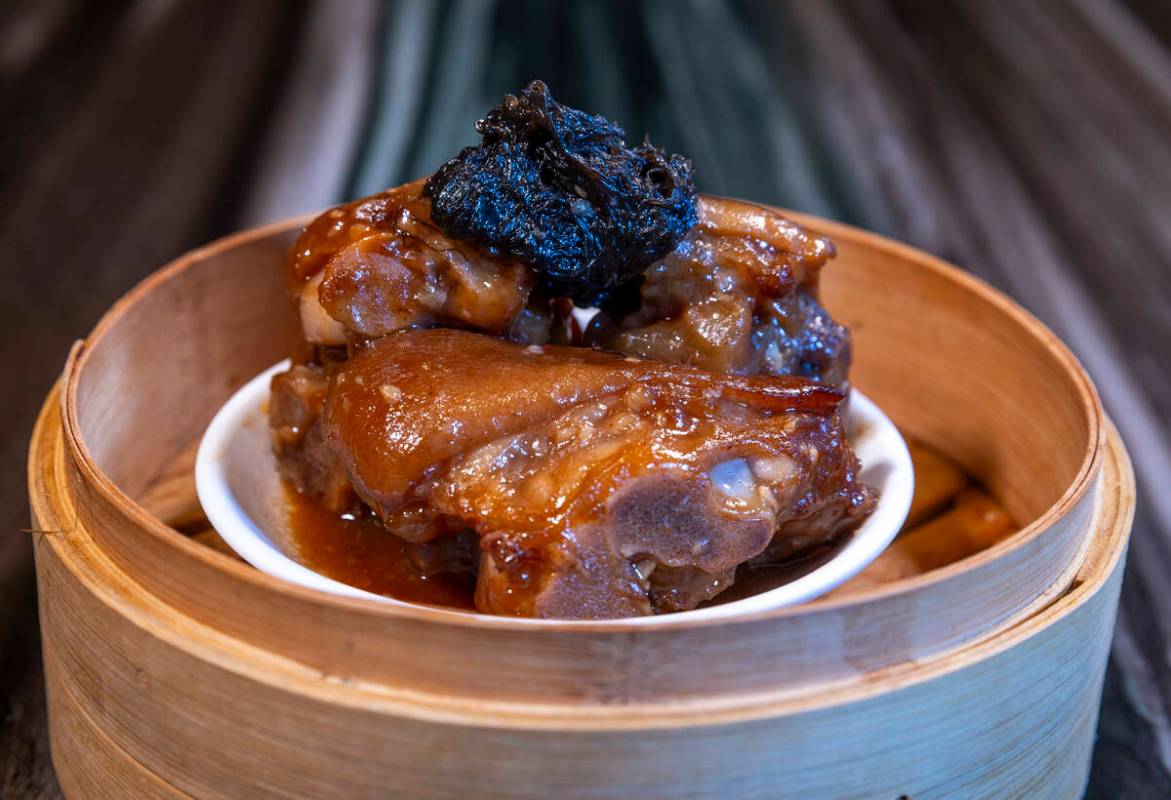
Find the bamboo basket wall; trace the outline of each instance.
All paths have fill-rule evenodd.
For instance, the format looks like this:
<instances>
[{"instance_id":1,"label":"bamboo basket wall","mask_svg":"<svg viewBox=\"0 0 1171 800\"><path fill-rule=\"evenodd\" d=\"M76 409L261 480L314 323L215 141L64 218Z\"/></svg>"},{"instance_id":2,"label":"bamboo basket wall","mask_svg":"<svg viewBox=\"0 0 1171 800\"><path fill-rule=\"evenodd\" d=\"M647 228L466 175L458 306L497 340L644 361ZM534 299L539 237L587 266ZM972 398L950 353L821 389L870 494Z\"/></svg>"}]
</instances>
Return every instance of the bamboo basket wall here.
<instances>
[{"instance_id":1,"label":"bamboo basket wall","mask_svg":"<svg viewBox=\"0 0 1171 800\"><path fill-rule=\"evenodd\" d=\"M239 234L178 259L126 295L72 353L61 384L45 404L30 453L30 489L37 539L37 563L54 763L69 797L620 797L635 791L650 797L1076 797L1084 786L1133 504L1130 464L1083 371L1061 343L1020 308L979 282L922 253L843 225L802 219L833 237L841 255L825 272L826 305L855 331L855 382L908 433L964 468L1025 525L1005 540L960 561L855 584L814 603L713 625L670 616L639 630L608 622L517 625L510 620L322 595L272 579L174 529L198 513L190 486L190 451L217 407L246 379L286 354L296 336L296 319L286 303L278 266L297 226L286 224Z\"/></svg>"}]
</instances>

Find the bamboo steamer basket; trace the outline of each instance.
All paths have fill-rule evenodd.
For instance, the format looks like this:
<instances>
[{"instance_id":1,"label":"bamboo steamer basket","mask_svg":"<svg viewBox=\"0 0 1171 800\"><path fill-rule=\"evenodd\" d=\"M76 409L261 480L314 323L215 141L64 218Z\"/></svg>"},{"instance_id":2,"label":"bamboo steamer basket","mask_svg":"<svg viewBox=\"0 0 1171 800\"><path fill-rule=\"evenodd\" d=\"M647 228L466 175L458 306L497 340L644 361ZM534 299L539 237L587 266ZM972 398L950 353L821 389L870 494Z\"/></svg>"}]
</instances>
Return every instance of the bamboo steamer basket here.
<instances>
[{"instance_id":1,"label":"bamboo steamer basket","mask_svg":"<svg viewBox=\"0 0 1171 800\"><path fill-rule=\"evenodd\" d=\"M1127 455L1077 360L1039 322L988 286L921 252L844 225L797 216L833 237L840 252L822 281L826 305L855 331L854 381L906 432L963 465L1024 525L1005 541L957 563L800 606L719 623L670 617L637 629L614 622L532 623L325 595L278 581L183 535L165 523L197 511L190 485L190 452L214 412L244 380L286 355L297 335L296 317L286 302L279 265L302 220L238 234L177 259L123 297L74 351L38 422L30 452L30 492L35 528L39 595L54 765L68 797L518 797L781 798L1076 797L1084 788L1133 508L1133 479Z\"/></svg>"}]
</instances>

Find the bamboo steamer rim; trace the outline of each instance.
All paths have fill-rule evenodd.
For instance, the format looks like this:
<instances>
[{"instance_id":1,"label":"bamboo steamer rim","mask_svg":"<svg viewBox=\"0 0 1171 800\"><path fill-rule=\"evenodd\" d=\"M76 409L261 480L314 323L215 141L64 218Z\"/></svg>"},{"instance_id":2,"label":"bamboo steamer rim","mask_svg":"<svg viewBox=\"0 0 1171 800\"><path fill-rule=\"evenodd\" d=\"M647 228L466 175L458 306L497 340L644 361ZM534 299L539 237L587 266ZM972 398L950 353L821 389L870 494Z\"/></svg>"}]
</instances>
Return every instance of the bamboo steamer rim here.
<instances>
[{"instance_id":1,"label":"bamboo steamer rim","mask_svg":"<svg viewBox=\"0 0 1171 800\"><path fill-rule=\"evenodd\" d=\"M82 436L78 410L78 392L91 353L124 314L157 287L205 259L253 241L294 231L308 223L315 215L300 216L229 235L183 255L143 279L109 308L86 339L74 344L65 367L60 401L66 449L89 485L143 531L175 551L177 557L198 559L231 577L266 590L352 612L448 626L494 630L595 634L607 633L648 636L657 632L740 624L802 615L810 610L846 609L861 606L872 600L910 593L974 570L1046 532L1052 522L1062 517L1088 493L1101 465L1105 441L1104 412L1096 390L1084 368L1065 344L1037 318L986 282L946 262L914 248L857 227L783 209L777 209L807 227L887 253L961 285L1015 319L1042 341L1074 378L1081 405L1088 421L1089 445L1073 481L1056 502L1016 533L978 554L933 571L852 596L748 614L732 619L690 619L685 615L663 615L658 624L632 628L616 620L552 620L518 619L420 606L395 606L368 599L326 594L280 580L193 541L153 516L123 491L99 468Z\"/></svg>"},{"instance_id":2,"label":"bamboo steamer rim","mask_svg":"<svg viewBox=\"0 0 1171 800\"><path fill-rule=\"evenodd\" d=\"M573 706L571 727L578 731L642 730L693 725L718 726L816 711L857 703L892 691L903 690L951 675L1027 642L1095 597L1115 574L1124 555L1135 508L1134 479L1131 461L1114 427L1107 422L1103 478L1097 485L1098 500L1075 582L1053 602L1009 626L928 659L881 670L858 682L825 684L814 693L770 692L664 704ZM559 704L484 701L394 688L361 680L342 684L322 680L321 674L225 635L191 636L190 626L206 627L185 617L180 627L140 599L156 606L162 602L132 580L130 589L141 598L132 601L110 596L126 592L125 584L96 584L92 569L79 570L79 562L90 561L88 531L81 547L67 537L49 537L42 546L50 546L87 588L152 635L199 658L277 688L353 709L439 723L509 730L565 730L567 723L566 706ZM30 449L28 477L34 513L39 520L60 522L76 514L67 492L52 491L65 484L65 437L57 419L56 386L39 414Z\"/></svg>"}]
</instances>

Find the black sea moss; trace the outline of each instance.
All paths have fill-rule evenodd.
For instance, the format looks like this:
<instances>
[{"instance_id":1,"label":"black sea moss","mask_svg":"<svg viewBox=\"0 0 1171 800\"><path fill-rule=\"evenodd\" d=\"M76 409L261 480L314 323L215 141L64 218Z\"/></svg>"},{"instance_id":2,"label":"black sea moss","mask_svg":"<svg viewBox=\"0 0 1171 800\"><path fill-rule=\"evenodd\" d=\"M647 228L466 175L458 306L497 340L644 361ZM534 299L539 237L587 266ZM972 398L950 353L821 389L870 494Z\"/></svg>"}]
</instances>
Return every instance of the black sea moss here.
<instances>
[{"instance_id":1,"label":"black sea moss","mask_svg":"<svg viewBox=\"0 0 1171 800\"><path fill-rule=\"evenodd\" d=\"M667 254L696 222L696 196L689 159L667 154L647 142L632 148L626 147L623 130L609 120L558 104L541 81L534 81L517 96L510 95L475 126L483 138L480 146L466 148L429 178L423 193L432 199L432 219L445 234L525 262L538 272L550 293L570 295L578 305L596 304L608 291L639 276L651 263Z\"/></svg>"}]
</instances>

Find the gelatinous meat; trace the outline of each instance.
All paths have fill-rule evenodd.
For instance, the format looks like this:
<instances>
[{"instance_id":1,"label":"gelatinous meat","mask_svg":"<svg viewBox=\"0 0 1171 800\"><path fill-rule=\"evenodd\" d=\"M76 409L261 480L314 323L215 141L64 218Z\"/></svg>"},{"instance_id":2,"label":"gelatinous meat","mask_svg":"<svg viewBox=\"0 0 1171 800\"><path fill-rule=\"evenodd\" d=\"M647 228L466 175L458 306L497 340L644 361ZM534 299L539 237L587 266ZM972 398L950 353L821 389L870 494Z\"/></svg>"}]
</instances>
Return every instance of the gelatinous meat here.
<instances>
[{"instance_id":1,"label":"gelatinous meat","mask_svg":"<svg viewBox=\"0 0 1171 800\"><path fill-rule=\"evenodd\" d=\"M371 549L399 554L396 586L411 597L423 597L430 573L476 575L476 607L485 612L527 616L609 618L693 608L732 585L739 564L776 562L832 543L859 525L874 503L842 432L840 416L850 354L849 334L817 302L817 275L833 246L775 212L745 203L696 196L689 161L645 144L628 148L618 125L554 102L545 84L534 82L478 122L482 144L464 150L431 177L326 211L302 231L285 265L290 292L299 304L306 347L272 383L270 426L280 472L304 496L346 519L346 536L355 541L384 530L396 545ZM571 303L604 307L588 333L590 342L626 355L556 345L582 343ZM363 563L353 579L375 586Z\"/></svg>"},{"instance_id":2,"label":"gelatinous meat","mask_svg":"<svg viewBox=\"0 0 1171 800\"><path fill-rule=\"evenodd\" d=\"M549 295L568 295L581 306L594 305L605 292L638 277L648 265L670 252L696 220L696 195L688 159L667 154L647 143L627 148L623 130L609 120L556 103L543 83L535 80L517 96L509 95L476 126L482 137L481 145L466 148L437 171L426 183L425 194L432 199L434 223L452 238L517 259L538 272Z\"/></svg>"},{"instance_id":3,"label":"gelatinous meat","mask_svg":"<svg viewBox=\"0 0 1171 800\"><path fill-rule=\"evenodd\" d=\"M437 329L404 331L369 343L336 370L322 414L326 441L358 496L400 537L419 544L470 529L478 535L481 553L475 605L487 613L564 618L610 618L692 608L732 584L737 565L780 547L774 540L789 530L806 546L835 539L854 529L869 512L874 499L857 478L858 464L844 439L837 407L843 395L836 389L802 380L731 376L580 348L523 346L468 332Z\"/></svg>"},{"instance_id":4,"label":"gelatinous meat","mask_svg":"<svg viewBox=\"0 0 1171 800\"><path fill-rule=\"evenodd\" d=\"M498 258L465 243L449 239L430 222L430 200L420 196L421 180L326 211L310 223L297 240L286 264L286 278L291 291L299 301L305 339L316 344L339 345L349 340L376 337L408 327L439 325L464 327L496 334L507 332L525 307L535 280L530 270L516 261Z\"/></svg>"},{"instance_id":5,"label":"gelatinous meat","mask_svg":"<svg viewBox=\"0 0 1171 800\"><path fill-rule=\"evenodd\" d=\"M332 377L349 356L351 348L362 346L359 341L345 347L302 344L293 355L291 368L275 375L271 381L268 417L272 447L280 475L296 492L309 498L336 514L362 514L364 507L354 493L335 455L326 445L320 417ZM506 334L510 341L526 344L564 343L573 338L566 325L570 322L569 312L550 301L536 302L542 298L533 298L516 318Z\"/></svg>"},{"instance_id":6,"label":"gelatinous meat","mask_svg":"<svg viewBox=\"0 0 1171 800\"><path fill-rule=\"evenodd\" d=\"M358 501L333 451L327 447L320 417L329 383L329 369L323 363L299 363L273 377L268 408L270 435L279 470L283 478L302 494L311 497L333 513L340 514L359 508Z\"/></svg>"},{"instance_id":7,"label":"gelatinous meat","mask_svg":"<svg viewBox=\"0 0 1171 800\"><path fill-rule=\"evenodd\" d=\"M835 254L831 243L773 211L747 203L704 196L701 201L699 223L673 251L646 271L637 295L596 316L587 337L593 343L624 353L737 374L797 375L845 388L850 355L849 330L834 321L816 299L819 269Z\"/></svg>"}]
</instances>

